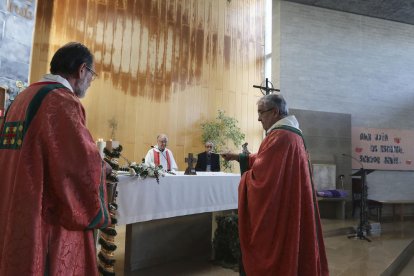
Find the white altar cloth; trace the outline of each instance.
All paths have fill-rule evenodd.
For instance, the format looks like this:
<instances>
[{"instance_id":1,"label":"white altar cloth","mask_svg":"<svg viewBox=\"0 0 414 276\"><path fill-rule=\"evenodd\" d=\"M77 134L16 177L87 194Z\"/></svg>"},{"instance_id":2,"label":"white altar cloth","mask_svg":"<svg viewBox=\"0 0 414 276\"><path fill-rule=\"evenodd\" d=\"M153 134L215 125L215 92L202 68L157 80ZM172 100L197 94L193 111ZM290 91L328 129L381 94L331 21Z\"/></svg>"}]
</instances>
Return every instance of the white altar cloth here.
<instances>
[{"instance_id":1,"label":"white altar cloth","mask_svg":"<svg viewBox=\"0 0 414 276\"><path fill-rule=\"evenodd\" d=\"M224 210L237 209L238 197L238 186L240 179L240 175L220 172L197 172L197 175L183 175L183 172L177 172L177 175L168 175L160 178L159 185L154 178L149 177L143 180L137 177L127 176L119 176L117 204L118 204L118 224L120 225L186 215Z\"/></svg>"}]
</instances>

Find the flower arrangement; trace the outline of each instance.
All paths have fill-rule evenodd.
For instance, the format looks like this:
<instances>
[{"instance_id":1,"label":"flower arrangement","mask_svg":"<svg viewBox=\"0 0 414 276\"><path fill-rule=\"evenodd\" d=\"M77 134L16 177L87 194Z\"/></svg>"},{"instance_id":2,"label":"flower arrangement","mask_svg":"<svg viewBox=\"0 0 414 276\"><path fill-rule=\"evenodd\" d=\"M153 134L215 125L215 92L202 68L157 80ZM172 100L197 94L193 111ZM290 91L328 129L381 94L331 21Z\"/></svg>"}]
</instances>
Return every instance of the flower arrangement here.
<instances>
[{"instance_id":1,"label":"flower arrangement","mask_svg":"<svg viewBox=\"0 0 414 276\"><path fill-rule=\"evenodd\" d=\"M131 162L121 155L122 147L123 146L119 145L120 146L110 151L106 148L103 149L105 156L104 160L111 166L113 170L118 171L128 172L131 176L138 176L143 179L147 177L154 177L159 185L159 177L165 175L162 165L157 166L153 165L149 165L143 162L139 164L135 162ZM127 164L126 166L119 166L117 159L121 157L126 160Z\"/></svg>"},{"instance_id":2,"label":"flower arrangement","mask_svg":"<svg viewBox=\"0 0 414 276\"><path fill-rule=\"evenodd\" d=\"M137 175L141 178L144 179L149 176L150 177L154 177L156 180L159 185L159 178L160 176L164 176L164 171L162 166L160 165L156 166L152 165L149 165L145 163L135 164L137 163L133 162L129 164L129 171L131 175Z\"/></svg>"}]
</instances>

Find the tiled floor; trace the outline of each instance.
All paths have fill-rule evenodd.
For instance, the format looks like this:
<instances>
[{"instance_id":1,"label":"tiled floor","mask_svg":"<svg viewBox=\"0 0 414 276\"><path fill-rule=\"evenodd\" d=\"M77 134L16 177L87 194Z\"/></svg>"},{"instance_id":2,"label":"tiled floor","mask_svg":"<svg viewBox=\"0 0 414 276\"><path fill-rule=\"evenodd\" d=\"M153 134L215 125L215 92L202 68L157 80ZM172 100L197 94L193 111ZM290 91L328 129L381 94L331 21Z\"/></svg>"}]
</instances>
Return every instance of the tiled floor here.
<instances>
[{"instance_id":1,"label":"tiled floor","mask_svg":"<svg viewBox=\"0 0 414 276\"><path fill-rule=\"evenodd\" d=\"M325 238L325 245L329 263L330 275L346 276L347 275L379 275L387 269L395 259L410 243L414 238L414 221L398 222L388 222L381 225L382 229L380 234L373 235L369 236L371 243L364 240L348 238L347 231L359 223L355 220L351 221L335 220L323 220L323 226ZM124 251L125 227L120 226L116 228L118 232L117 241L118 247L117 251L116 274L128 276L143 275L208 275L221 276L238 275L238 272L217 266L208 261L192 260L170 263L125 274L123 273ZM399 275L414 275L414 261L412 260Z\"/></svg>"},{"instance_id":2,"label":"tiled floor","mask_svg":"<svg viewBox=\"0 0 414 276\"><path fill-rule=\"evenodd\" d=\"M410 276L414 275L414 259L412 256L411 259L409 262L404 268L399 275L400 276Z\"/></svg>"},{"instance_id":3,"label":"tiled floor","mask_svg":"<svg viewBox=\"0 0 414 276\"><path fill-rule=\"evenodd\" d=\"M414 237L414 233L413 222L408 222L402 223L383 223L381 233L374 236L368 236L371 242L358 239L349 239L345 236L334 236L325 238L325 242L330 270L330 275L381 275L392 263L395 259L410 243Z\"/></svg>"}]
</instances>

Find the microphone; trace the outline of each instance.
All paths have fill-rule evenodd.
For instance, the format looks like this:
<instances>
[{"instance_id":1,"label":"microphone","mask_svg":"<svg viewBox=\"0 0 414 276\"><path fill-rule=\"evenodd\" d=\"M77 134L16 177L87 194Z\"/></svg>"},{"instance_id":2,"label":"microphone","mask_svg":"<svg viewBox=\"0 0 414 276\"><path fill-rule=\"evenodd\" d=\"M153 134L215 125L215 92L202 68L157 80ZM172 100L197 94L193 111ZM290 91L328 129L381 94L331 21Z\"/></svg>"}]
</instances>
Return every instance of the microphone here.
<instances>
[{"instance_id":1,"label":"microphone","mask_svg":"<svg viewBox=\"0 0 414 276\"><path fill-rule=\"evenodd\" d=\"M350 158L356 161L360 164L362 169L364 169L363 164L361 161L351 155L350 155L343 153L342 152L342 156Z\"/></svg>"}]
</instances>

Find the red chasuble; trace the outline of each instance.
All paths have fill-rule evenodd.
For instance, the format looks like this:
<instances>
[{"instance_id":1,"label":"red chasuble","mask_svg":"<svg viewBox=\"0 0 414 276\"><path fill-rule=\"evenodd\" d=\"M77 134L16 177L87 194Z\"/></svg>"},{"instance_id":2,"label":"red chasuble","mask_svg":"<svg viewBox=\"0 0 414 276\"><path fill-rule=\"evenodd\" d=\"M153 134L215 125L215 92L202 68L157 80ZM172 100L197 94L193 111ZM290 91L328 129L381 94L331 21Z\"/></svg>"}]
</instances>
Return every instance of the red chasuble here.
<instances>
[{"instance_id":1,"label":"red chasuble","mask_svg":"<svg viewBox=\"0 0 414 276\"><path fill-rule=\"evenodd\" d=\"M329 275L327 262L322 234L318 207L312 185L307 153L300 133L295 129L287 127L281 127L287 129L278 129L271 131L263 141L257 154L249 156L249 169L243 174L239 188L239 234L244 268L248 276L263 275L281 276L298 275Z\"/></svg>"},{"instance_id":2,"label":"red chasuble","mask_svg":"<svg viewBox=\"0 0 414 276\"><path fill-rule=\"evenodd\" d=\"M103 166L98 150L85 124L85 112L78 98L65 87L57 83L35 83L16 97L7 114L5 123L0 132L0 173L1 177L0 194L0 275L44 275L47 266L49 275L98 275L94 240L92 228L106 227L110 221L107 208L106 190Z\"/></svg>"}]
</instances>

